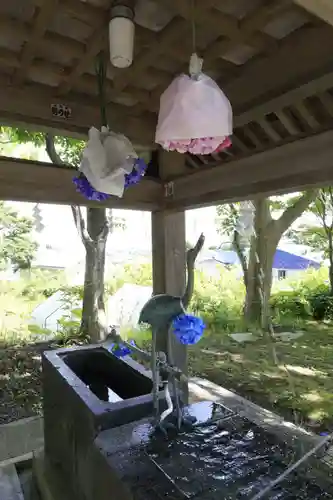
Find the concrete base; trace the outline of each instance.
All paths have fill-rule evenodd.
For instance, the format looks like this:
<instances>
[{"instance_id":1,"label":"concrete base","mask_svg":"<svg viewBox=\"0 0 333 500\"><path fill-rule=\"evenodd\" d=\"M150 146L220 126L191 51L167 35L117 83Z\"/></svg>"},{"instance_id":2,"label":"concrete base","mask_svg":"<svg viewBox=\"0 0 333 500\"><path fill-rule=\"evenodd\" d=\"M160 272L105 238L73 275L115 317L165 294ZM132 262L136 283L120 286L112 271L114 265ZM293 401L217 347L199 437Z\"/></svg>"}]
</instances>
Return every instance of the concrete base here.
<instances>
[{"instance_id":1,"label":"concrete base","mask_svg":"<svg viewBox=\"0 0 333 500\"><path fill-rule=\"evenodd\" d=\"M235 412L269 431L282 439L302 455L316 445L322 438L293 425L272 412L266 410L236 394L205 379L197 378L192 378L189 385L191 402L204 400L215 401L225 405ZM0 426L0 465L9 465L16 462L26 460L32 457L34 450L40 449L43 444L43 418L28 418L13 423ZM332 448L324 450L321 457L312 460L312 465L317 474L326 478L329 490L332 486L333 456ZM56 498L65 498L64 495Z\"/></svg>"},{"instance_id":2,"label":"concrete base","mask_svg":"<svg viewBox=\"0 0 333 500\"><path fill-rule=\"evenodd\" d=\"M0 466L27 460L32 458L32 452L44 446L43 423L43 419L40 417L31 417L0 426Z\"/></svg>"}]
</instances>

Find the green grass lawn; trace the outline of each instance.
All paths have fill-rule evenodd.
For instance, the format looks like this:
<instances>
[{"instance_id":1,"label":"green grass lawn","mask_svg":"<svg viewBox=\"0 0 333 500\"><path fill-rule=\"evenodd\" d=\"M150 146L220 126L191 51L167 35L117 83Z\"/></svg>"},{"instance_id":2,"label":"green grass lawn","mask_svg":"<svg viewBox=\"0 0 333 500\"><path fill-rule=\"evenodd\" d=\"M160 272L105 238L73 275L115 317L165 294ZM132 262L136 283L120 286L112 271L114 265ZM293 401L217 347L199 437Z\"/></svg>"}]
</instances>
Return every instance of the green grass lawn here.
<instances>
[{"instance_id":1,"label":"green grass lawn","mask_svg":"<svg viewBox=\"0 0 333 500\"><path fill-rule=\"evenodd\" d=\"M302 330L306 333L299 339L288 342L279 342L275 344L279 360L278 367L274 362L271 344L266 339L240 345L224 333L208 332L198 344L190 349L189 360L191 374L204 377L249 399L290 419L297 413L299 423L312 426L317 424L316 430L320 430L328 427L333 428L333 325L310 323ZM288 371L291 376L291 385L288 376Z\"/></svg>"}]
</instances>

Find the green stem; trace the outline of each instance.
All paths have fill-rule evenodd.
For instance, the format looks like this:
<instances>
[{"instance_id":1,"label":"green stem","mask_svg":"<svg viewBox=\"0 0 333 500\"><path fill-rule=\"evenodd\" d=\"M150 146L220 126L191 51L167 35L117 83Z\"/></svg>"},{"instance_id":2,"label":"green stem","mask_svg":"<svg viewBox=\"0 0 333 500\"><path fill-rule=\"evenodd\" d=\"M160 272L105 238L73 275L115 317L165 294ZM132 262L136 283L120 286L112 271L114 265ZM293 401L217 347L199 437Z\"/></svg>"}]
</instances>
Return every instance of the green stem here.
<instances>
[{"instance_id":1,"label":"green stem","mask_svg":"<svg viewBox=\"0 0 333 500\"><path fill-rule=\"evenodd\" d=\"M98 56L96 64L96 72L98 88L98 95L100 108L101 120L101 126L108 126L107 114L106 105L105 86L106 76L106 63L105 52L101 51Z\"/></svg>"}]
</instances>

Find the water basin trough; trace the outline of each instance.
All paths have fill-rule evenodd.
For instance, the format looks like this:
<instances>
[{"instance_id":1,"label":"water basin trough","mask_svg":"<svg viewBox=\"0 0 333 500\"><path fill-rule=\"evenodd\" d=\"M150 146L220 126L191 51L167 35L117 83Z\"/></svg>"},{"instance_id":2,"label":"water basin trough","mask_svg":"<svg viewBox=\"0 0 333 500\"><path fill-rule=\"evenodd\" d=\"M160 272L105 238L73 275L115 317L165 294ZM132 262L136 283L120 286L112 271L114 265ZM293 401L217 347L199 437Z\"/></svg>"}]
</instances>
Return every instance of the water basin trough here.
<instances>
[{"instance_id":1,"label":"water basin trough","mask_svg":"<svg viewBox=\"0 0 333 500\"><path fill-rule=\"evenodd\" d=\"M131 359L118 359L101 347L90 347L67 349L45 353L43 362L45 448L45 458L59 481L65 484L71 500L108 500L112 499L131 500L181 500L185 499L202 500L252 500L271 482L287 470L288 466L297 460L294 449L275 435L232 411L224 405L211 402L200 402L187 406L184 411L196 417L196 425L168 438L153 433L151 383L149 373ZM311 499L316 500L333 498L308 463L290 475L264 497L273 500Z\"/></svg>"}]
</instances>

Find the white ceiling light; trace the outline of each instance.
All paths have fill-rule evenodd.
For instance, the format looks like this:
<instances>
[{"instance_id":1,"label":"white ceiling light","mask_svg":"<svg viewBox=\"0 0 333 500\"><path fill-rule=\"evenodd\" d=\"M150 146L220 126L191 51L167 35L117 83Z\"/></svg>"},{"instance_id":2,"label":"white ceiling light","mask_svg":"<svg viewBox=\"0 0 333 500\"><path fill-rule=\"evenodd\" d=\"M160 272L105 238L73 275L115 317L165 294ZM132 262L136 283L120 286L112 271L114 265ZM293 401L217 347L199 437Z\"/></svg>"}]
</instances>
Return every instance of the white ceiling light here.
<instances>
[{"instance_id":1,"label":"white ceiling light","mask_svg":"<svg viewBox=\"0 0 333 500\"><path fill-rule=\"evenodd\" d=\"M130 66L133 60L134 40L135 27L134 20L134 12L130 7L123 5L116 5L111 8L111 18L109 24L109 34L110 58L112 65L118 68L126 68Z\"/></svg>"}]
</instances>

